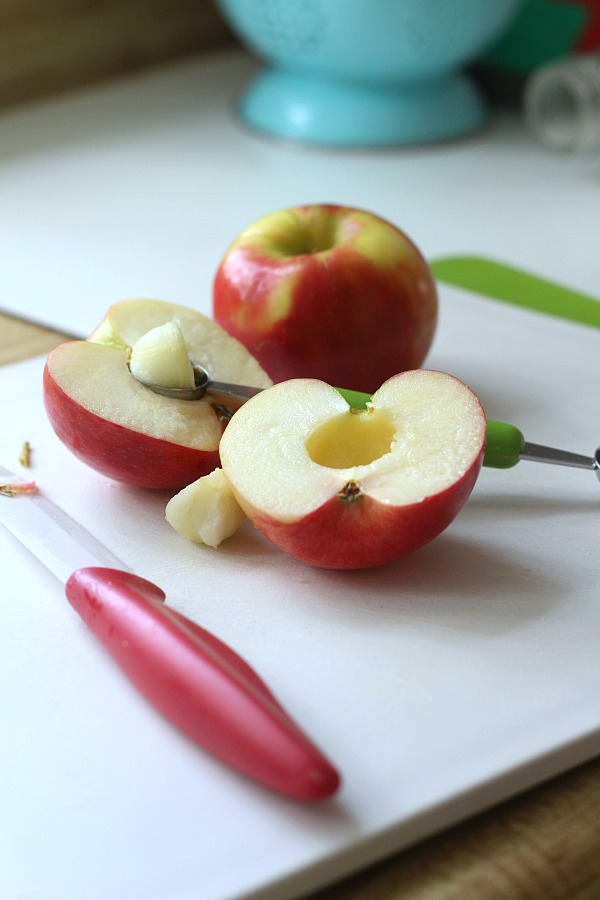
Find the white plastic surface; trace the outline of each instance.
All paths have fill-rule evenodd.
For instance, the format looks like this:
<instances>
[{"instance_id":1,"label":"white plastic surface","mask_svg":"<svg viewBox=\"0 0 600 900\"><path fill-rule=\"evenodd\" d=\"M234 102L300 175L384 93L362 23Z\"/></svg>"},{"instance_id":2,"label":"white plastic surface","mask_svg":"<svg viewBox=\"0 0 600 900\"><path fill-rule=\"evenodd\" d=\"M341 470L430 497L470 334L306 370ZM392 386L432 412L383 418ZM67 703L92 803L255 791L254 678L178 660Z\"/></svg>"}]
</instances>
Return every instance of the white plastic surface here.
<instances>
[{"instance_id":1,"label":"white plastic surface","mask_svg":"<svg viewBox=\"0 0 600 900\"><path fill-rule=\"evenodd\" d=\"M33 444L31 477L135 570L163 587L171 604L230 643L256 667L290 711L341 770L344 786L335 801L310 809L272 795L227 770L182 739L140 699L66 603L58 583L5 532L0 532L3 578L0 632L1 703L0 794L2 799L0 893L3 900L101 900L115 896L122 900L220 900L253 897L285 899L320 886L600 752L597 543L600 486L594 473L524 462L509 471L484 470L464 511L443 536L413 556L378 570L344 573L315 571L284 556L247 527L216 551L186 543L164 521L164 496L124 488L90 471L58 444L44 418L40 394L41 360L0 370L0 404L10 412L0 439L0 458L12 465L24 438ZM600 332L444 289L441 326L430 363L463 377L480 394L490 416L518 423L530 440L592 454L598 440L598 392L589 376L600 350Z\"/></svg>"}]
</instances>

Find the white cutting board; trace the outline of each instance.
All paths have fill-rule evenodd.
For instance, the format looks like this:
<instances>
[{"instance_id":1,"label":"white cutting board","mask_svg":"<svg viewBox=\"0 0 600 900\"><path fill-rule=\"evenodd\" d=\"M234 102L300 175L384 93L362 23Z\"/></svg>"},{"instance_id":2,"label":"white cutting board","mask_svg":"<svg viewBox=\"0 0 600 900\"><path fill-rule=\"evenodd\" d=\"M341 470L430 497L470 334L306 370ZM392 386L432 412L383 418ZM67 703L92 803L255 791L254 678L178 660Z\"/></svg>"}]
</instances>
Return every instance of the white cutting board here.
<instances>
[{"instance_id":1,"label":"white cutting board","mask_svg":"<svg viewBox=\"0 0 600 900\"><path fill-rule=\"evenodd\" d=\"M254 665L290 711L341 770L344 785L336 799L310 808L271 794L220 765L175 732L136 693L68 605L59 586L5 531L1 531L0 691L0 897L4 900L220 900L298 897L600 752L600 677L597 524L600 513L600 487L594 473L523 462L508 471L484 470L465 509L444 535L415 555L379 570L345 573L317 571L287 558L248 527L217 551L186 544L164 521L164 496L126 489L92 472L61 447L46 424L40 396L41 359L0 370L0 463L15 468L22 441L33 444L33 475L42 489L89 528L137 571L164 587L170 603L229 642ZM595 377L600 331L442 288L440 328L428 364L463 377L480 395L490 417L519 424L528 439L592 455L600 439L599 401Z\"/></svg>"}]
</instances>

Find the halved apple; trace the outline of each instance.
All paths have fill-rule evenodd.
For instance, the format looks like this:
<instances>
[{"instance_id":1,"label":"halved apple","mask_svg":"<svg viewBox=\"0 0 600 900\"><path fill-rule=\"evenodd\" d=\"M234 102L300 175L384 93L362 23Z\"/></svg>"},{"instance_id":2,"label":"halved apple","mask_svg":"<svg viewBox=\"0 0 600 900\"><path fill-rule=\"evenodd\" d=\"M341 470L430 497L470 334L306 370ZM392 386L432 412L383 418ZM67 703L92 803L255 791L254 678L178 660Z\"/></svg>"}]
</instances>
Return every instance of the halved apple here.
<instances>
[{"instance_id":1,"label":"halved apple","mask_svg":"<svg viewBox=\"0 0 600 900\"><path fill-rule=\"evenodd\" d=\"M485 414L475 394L458 379L438 371L414 370L392 377L375 393L365 411L352 410L336 389L318 380L300 379L279 383L253 398L236 412L222 438L220 450L222 468L242 509L266 537L291 556L316 566L339 569L363 568L384 564L416 550L440 534L455 518L472 491L482 463L486 430Z\"/></svg>"},{"instance_id":2,"label":"halved apple","mask_svg":"<svg viewBox=\"0 0 600 900\"><path fill-rule=\"evenodd\" d=\"M50 353L44 369L43 384L45 408L55 433L75 455L93 468L114 479L140 487L178 490L219 466L219 444L228 413L205 399L194 401L174 399L157 394L134 377L129 368L132 347L150 332L168 323L176 323L177 329L164 329L165 347L173 349L173 365L164 359L152 362L148 371L160 371L163 381L181 380L181 343L177 331L183 335L190 363L203 365L214 379L262 387L270 386L270 380L259 364L241 344L210 319L189 308L159 300L133 299L114 304L88 341L73 341L62 344Z\"/></svg>"}]
</instances>

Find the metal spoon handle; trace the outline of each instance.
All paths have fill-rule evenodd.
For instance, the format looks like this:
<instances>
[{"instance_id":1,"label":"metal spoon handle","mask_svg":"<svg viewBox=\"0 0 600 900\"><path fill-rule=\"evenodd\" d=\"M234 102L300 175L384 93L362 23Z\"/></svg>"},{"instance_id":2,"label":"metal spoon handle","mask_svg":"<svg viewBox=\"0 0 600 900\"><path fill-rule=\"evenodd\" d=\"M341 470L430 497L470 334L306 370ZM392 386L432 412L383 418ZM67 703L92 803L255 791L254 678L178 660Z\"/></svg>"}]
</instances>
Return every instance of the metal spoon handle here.
<instances>
[{"instance_id":1,"label":"metal spoon handle","mask_svg":"<svg viewBox=\"0 0 600 900\"><path fill-rule=\"evenodd\" d=\"M600 479L600 447L596 452L594 457L574 453L532 443L525 441L522 432L513 425L488 419L487 424L487 432L486 451L484 459L484 465L494 468L509 468L525 460L579 468L595 471Z\"/></svg>"},{"instance_id":2,"label":"metal spoon handle","mask_svg":"<svg viewBox=\"0 0 600 900\"><path fill-rule=\"evenodd\" d=\"M532 443L525 442L520 453L520 459L586 469L590 470L594 470L598 468L597 460L593 457L573 453Z\"/></svg>"},{"instance_id":3,"label":"metal spoon handle","mask_svg":"<svg viewBox=\"0 0 600 900\"><path fill-rule=\"evenodd\" d=\"M232 399L244 402L262 391L262 388L248 386L221 382L211 380L205 388L205 393L215 398Z\"/></svg>"},{"instance_id":4,"label":"metal spoon handle","mask_svg":"<svg viewBox=\"0 0 600 900\"><path fill-rule=\"evenodd\" d=\"M486 449L483 465L499 468L509 468L524 460L594 470L600 480L600 447L593 458L524 441L523 433L513 425L488 419ZM207 395L217 401L224 401L223 406L234 400L239 406L260 392L261 388L215 381L211 380L208 371L199 365L194 365L195 385L193 389L181 389L167 388L142 382L156 392L171 397L184 400L198 400ZM368 394L338 389L354 409L360 409L365 407L370 398Z\"/></svg>"},{"instance_id":5,"label":"metal spoon handle","mask_svg":"<svg viewBox=\"0 0 600 900\"><path fill-rule=\"evenodd\" d=\"M170 387L153 383L136 376L138 381L153 392L172 399L188 401L197 401L208 395L217 400L236 400L240 405L262 390L256 387L213 381L206 369L196 364L194 370L195 382L193 387L189 388Z\"/></svg>"}]
</instances>

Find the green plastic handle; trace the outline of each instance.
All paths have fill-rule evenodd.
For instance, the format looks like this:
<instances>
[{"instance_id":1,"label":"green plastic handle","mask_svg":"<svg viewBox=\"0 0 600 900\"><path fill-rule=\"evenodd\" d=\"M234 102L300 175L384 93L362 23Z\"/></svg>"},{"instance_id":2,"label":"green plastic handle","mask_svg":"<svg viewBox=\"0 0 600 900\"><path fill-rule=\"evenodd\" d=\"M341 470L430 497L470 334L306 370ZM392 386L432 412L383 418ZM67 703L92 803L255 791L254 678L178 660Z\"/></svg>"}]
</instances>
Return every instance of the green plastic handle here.
<instances>
[{"instance_id":1,"label":"green plastic handle","mask_svg":"<svg viewBox=\"0 0 600 900\"><path fill-rule=\"evenodd\" d=\"M519 429L510 424L488 419L486 431L486 446L483 465L494 468L510 468L518 463L525 444L524 436Z\"/></svg>"},{"instance_id":2,"label":"green plastic handle","mask_svg":"<svg viewBox=\"0 0 600 900\"><path fill-rule=\"evenodd\" d=\"M483 462L484 466L496 468L510 468L517 464L525 443L524 437L518 428L509 424L488 419L486 431L486 448ZM338 392L343 396L353 409L365 409L371 395L346 389L337 388Z\"/></svg>"},{"instance_id":3,"label":"green plastic handle","mask_svg":"<svg viewBox=\"0 0 600 900\"><path fill-rule=\"evenodd\" d=\"M369 394L343 388L336 388L336 389L348 403L352 409L365 409L367 404L371 400L371 395Z\"/></svg>"},{"instance_id":4,"label":"green plastic handle","mask_svg":"<svg viewBox=\"0 0 600 900\"><path fill-rule=\"evenodd\" d=\"M599 298L587 295L529 272L498 261L481 257L456 256L431 261L431 269L436 279L477 294L537 312L600 328L600 305Z\"/></svg>"}]
</instances>

